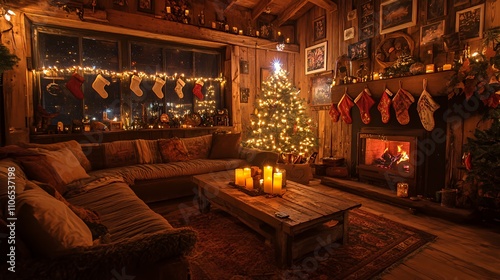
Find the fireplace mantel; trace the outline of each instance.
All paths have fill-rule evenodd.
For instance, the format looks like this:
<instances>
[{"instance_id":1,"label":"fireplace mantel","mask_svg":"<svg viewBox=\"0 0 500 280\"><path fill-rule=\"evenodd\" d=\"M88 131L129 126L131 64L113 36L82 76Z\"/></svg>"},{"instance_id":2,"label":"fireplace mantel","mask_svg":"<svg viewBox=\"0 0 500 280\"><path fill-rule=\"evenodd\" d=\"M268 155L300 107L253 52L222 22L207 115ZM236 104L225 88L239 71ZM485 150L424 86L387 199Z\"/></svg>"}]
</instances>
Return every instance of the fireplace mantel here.
<instances>
[{"instance_id":1,"label":"fireplace mantel","mask_svg":"<svg viewBox=\"0 0 500 280\"><path fill-rule=\"evenodd\" d=\"M446 89L447 83L455 71L445 71L441 72L396 78L377 80L367 82L334 86L332 88L332 102L337 103L344 93L346 88L348 95L354 98L366 87L368 87L373 97L380 98L386 87L395 94L399 88L401 83L403 88L415 96L419 96L423 89L423 79L427 79L427 91L433 96L443 96L447 95Z\"/></svg>"}]
</instances>

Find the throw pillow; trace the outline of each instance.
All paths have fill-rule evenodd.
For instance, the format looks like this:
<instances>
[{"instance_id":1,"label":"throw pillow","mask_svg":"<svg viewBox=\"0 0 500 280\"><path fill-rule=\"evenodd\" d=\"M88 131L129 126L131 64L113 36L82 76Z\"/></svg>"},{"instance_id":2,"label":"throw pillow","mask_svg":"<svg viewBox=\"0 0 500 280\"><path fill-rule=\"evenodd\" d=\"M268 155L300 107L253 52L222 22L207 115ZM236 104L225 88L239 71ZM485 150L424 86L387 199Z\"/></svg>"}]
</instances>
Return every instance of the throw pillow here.
<instances>
[{"instance_id":1,"label":"throw pillow","mask_svg":"<svg viewBox=\"0 0 500 280\"><path fill-rule=\"evenodd\" d=\"M182 140L176 137L172 138L158 140L158 143L163 162L166 163L171 162L184 161L189 159L189 154Z\"/></svg>"},{"instance_id":2,"label":"throw pillow","mask_svg":"<svg viewBox=\"0 0 500 280\"><path fill-rule=\"evenodd\" d=\"M159 151L158 144L156 140L147 140L139 139L134 142L136 147L139 160L139 162L137 163L144 164L150 164L161 163L162 161L161 155Z\"/></svg>"},{"instance_id":3,"label":"throw pillow","mask_svg":"<svg viewBox=\"0 0 500 280\"><path fill-rule=\"evenodd\" d=\"M98 240L100 244L109 243L109 237L110 237L108 228L104 225L103 225L97 212L93 210L72 204L65 199L52 185L40 182L36 182L28 181L27 186L30 188L34 188L39 187L45 191L53 197L62 202L70 208L89 228L92 234L93 241Z\"/></svg>"},{"instance_id":4,"label":"throw pillow","mask_svg":"<svg viewBox=\"0 0 500 280\"><path fill-rule=\"evenodd\" d=\"M77 159L78 161L85 170L85 171L89 171L92 169L90 161L87 158L78 142L72 139L71 141L55 143L53 144L46 144L28 143L22 142L18 145L25 148L41 148L46 150L55 151L65 148L69 149Z\"/></svg>"},{"instance_id":5,"label":"throw pillow","mask_svg":"<svg viewBox=\"0 0 500 280\"><path fill-rule=\"evenodd\" d=\"M184 144L188 151L189 155L189 159L204 159L208 158L210 151L212 143L212 136L210 133L209 135L199 136L200 137L181 138L181 139L184 143Z\"/></svg>"},{"instance_id":6,"label":"throw pillow","mask_svg":"<svg viewBox=\"0 0 500 280\"><path fill-rule=\"evenodd\" d=\"M64 250L70 249L83 246L93 246L92 235L89 229L81 219L75 214L62 202L57 200L40 188L31 188L26 190L17 197L16 213L17 219L16 229L35 255L44 256L53 256Z\"/></svg>"},{"instance_id":7,"label":"throw pillow","mask_svg":"<svg viewBox=\"0 0 500 280\"><path fill-rule=\"evenodd\" d=\"M134 165L139 162L136 148L133 140L126 140L122 141L116 141L108 143L103 144L104 148L106 167L108 168L125 166Z\"/></svg>"},{"instance_id":8,"label":"throw pillow","mask_svg":"<svg viewBox=\"0 0 500 280\"><path fill-rule=\"evenodd\" d=\"M214 134L212 138L212 145L209 157L211 159L237 158L239 158L239 152L241 137L241 133L235 134Z\"/></svg>"},{"instance_id":9,"label":"throw pillow","mask_svg":"<svg viewBox=\"0 0 500 280\"><path fill-rule=\"evenodd\" d=\"M37 155L20 157L18 158L21 162L28 176L32 179L53 185L62 195L67 191L63 188L68 184L79 179L89 178L89 176L69 149L65 148L59 150L51 151L37 148L27 149L36 153Z\"/></svg>"}]
</instances>

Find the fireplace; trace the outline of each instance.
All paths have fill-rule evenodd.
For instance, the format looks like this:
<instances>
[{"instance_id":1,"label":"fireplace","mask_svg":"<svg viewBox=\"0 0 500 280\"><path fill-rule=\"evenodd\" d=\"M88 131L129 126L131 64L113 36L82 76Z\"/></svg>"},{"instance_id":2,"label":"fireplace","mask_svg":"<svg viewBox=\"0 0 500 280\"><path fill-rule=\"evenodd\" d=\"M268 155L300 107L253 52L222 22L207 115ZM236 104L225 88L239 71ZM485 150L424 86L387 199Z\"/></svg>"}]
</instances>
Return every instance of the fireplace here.
<instances>
[{"instance_id":1,"label":"fireplace","mask_svg":"<svg viewBox=\"0 0 500 280\"><path fill-rule=\"evenodd\" d=\"M358 135L357 170L360 181L375 185L389 188L395 192L397 183L402 182L408 183L410 195L414 196L418 194L423 194L422 184L421 180L422 169L426 169L421 160L417 158L419 154L417 151L419 141L421 141L425 135L425 131L418 129L412 129L402 130L382 128L362 128Z\"/></svg>"}]
</instances>

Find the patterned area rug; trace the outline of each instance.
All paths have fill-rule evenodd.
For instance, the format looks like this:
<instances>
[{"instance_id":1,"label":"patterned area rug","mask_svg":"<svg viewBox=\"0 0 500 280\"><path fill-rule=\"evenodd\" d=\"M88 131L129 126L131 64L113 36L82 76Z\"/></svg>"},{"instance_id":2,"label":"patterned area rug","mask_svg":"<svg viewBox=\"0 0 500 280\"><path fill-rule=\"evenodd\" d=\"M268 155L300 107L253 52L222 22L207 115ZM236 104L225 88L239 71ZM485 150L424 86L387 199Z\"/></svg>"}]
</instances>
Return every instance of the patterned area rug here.
<instances>
[{"instance_id":1,"label":"patterned area rug","mask_svg":"<svg viewBox=\"0 0 500 280\"><path fill-rule=\"evenodd\" d=\"M326 245L327 240L319 240L314 252L295 262L293 266L286 270L278 268L275 264L273 247L262 237L235 218L220 210L213 210L207 214L200 214L193 211L181 213L169 213L167 218L174 227L185 226L191 226L199 232L199 240L193 253L189 258L193 280L210 279L218 280L227 279L368 279L375 277L389 267L401 261L410 254L419 250L422 246L436 238L436 236L356 208L350 216L349 244L343 247L338 244Z\"/></svg>"}]
</instances>

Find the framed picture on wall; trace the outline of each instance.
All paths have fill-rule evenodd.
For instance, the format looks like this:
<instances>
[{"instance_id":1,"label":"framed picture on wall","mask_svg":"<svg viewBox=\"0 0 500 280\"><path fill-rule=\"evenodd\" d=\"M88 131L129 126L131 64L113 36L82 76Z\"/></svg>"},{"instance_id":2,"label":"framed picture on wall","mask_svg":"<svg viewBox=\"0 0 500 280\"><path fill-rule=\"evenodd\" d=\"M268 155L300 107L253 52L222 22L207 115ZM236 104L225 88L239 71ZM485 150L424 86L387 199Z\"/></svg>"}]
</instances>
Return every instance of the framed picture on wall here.
<instances>
[{"instance_id":1,"label":"framed picture on wall","mask_svg":"<svg viewBox=\"0 0 500 280\"><path fill-rule=\"evenodd\" d=\"M380 4L380 34L384 34L392 32L398 30L416 25L417 17L417 0L390 0Z\"/></svg>"},{"instance_id":2,"label":"framed picture on wall","mask_svg":"<svg viewBox=\"0 0 500 280\"><path fill-rule=\"evenodd\" d=\"M447 8L446 10L447 5L446 0L428 0L427 5L427 9L426 18L428 22L443 18L446 16Z\"/></svg>"},{"instance_id":3,"label":"framed picture on wall","mask_svg":"<svg viewBox=\"0 0 500 280\"><path fill-rule=\"evenodd\" d=\"M318 41L326 38L326 17L324 16L322 16L314 20L313 25L314 37L314 41Z\"/></svg>"},{"instance_id":4,"label":"framed picture on wall","mask_svg":"<svg viewBox=\"0 0 500 280\"><path fill-rule=\"evenodd\" d=\"M445 20L442 20L437 22L426 25L421 27L421 31L420 44L423 45L436 42L444 35L445 29Z\"/></svg>"},{"instance_id":5,"label":"framed picture on wall","mask_svg":"<svg viewBox=\"0 0 500 280\"><path fill-rule=\"evenodd\" d=\"M333 80L332 78L332 74L329 72L327 73L311 77L310 81L311 91L312 97L311 95L312 106L316 106L327 105L331 103L331 85Z\"/></svg>"},{"instance_id":6,"label":"framed picture on wall","mask_svg":"<svg viewBox=\"0 0 500 280\"><path fill-rule=\"evenodd\" d=\"M348 48L348 55L352 61L353 60L365 59L369 57L370 49L370 40L366 40L358 42L349 45Z\"/></svg>"},{"instance_id":7,"label":"framed picture on wall","mask_svg":"<svg viewBox=\"0 0 500 280\"><path fill-rule=\"evenodd\" d=\"M250 89L248 88L241 88L240 91L240 103L248 103L250 93Z\"/></svg>"},{"instance_id":8,"label":"framed picture on wall","mask_svg":"<svg viewBox=\"0 0 500 280\"><path fill-rule=\"evenodd\" d=\"M314 45L305 49L305 75L321 72L326 70L327 66L327 43L326 41L319 44Z\"/></svg>"},{"instance_id":9,"label":"framed picture on wall","mask_svg":"<svg viewBox=\"0 0 500 280\"><path fill-rule=\"evenodd\" d=\"M154 0L138 0L137 9L140 12L150 13L154 13Z\"/></svg>"},{"instance_id":10,"label":"framed picture on wall","mask_svg":"<svg viewBox=\"0 0 500 280\"><path fill-rule=\"evenodd\" d=\"M483 34L483 30L484 14L484 4L481 4L462 10L456 12L456 20L455 31L459 33L460 40L467 40L471 39L482 38Z\"/></svg>"}]
</instances>

